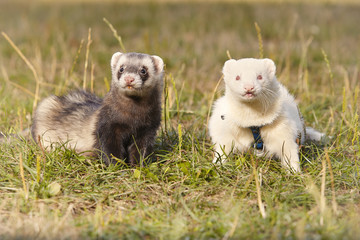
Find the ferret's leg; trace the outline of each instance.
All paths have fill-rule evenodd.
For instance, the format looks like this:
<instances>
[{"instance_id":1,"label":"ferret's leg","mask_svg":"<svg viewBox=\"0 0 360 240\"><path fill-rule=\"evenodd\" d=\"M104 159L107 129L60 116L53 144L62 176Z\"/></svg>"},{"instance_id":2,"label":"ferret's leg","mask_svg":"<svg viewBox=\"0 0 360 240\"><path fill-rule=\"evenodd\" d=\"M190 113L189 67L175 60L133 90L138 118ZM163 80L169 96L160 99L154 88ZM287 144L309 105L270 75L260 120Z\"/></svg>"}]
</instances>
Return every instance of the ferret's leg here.
<instances>
[{"instance_id":1,"label":"ferret's leg","mask_svg":"<svg viewBox=\"0 0 360 240\"><path fill-rule=\"evenodd\" d=\"M283 147L282 148L282 152L280 156L281 162L284 167L286 167L295 172L301 172L300 166L299 155L299 148L296 142L292 142L288 140L289 141L284 141Z\"/></svg>"},{"instance_id":2,"label":"ferret's leg","mask_svg":"<svg viewBox=\"0 0 360 240\"><path fill-rule=\"evenodd\" d=\"M124 142L123 135L122 135L118 133L122 131L122 129L113 128L108 124L103 124L97 129L101 129L101 131L97 131L96 136L96 143L94 147L99 150L100 150L99 156L105 163L107 165L112 164L110 163L116 164L116 161L111 157L113 156L120 159L125 160L126 157L127 159L127 152L124 146Z\"/></svg>"},{"instance_id":3,"label":"ferret's leg","mask_svg":"<svg viewBox=\"0 0 360 240\"><path fill-rule=\"evenodd\" d=\"M152 152L153 148L154 138L155 134L151 133L148 134L137 138L133 142L128 148L129 162L132 166L139 164L141 161L141 159L144 159Z\"/></svg>"},{"instance_id":4,"label":"ferret's leg","mask_svg":"<svg viewBox=\"0 0 360 240\"><path fill-rule=\"evenodd\" d=\"M294 135L290 131L286 129L277 129L272 129L275 131L268 132L264 138L264 142L266 150L271 154L275 154L278 158L279 157L283 166L295 172L301 172L300 166L299 155L299 147L294 139Z\"/></svg>"},{"instance_id":5,"label":"ferret's leg","mask_svg":"<svg viewBox=\"0 0 360 240\"><path fill-rule=\"evenodd\" d=\"M101 142L100 153L100 158L103 160L106 165L115 164L118 162L112 157L115 157L119 159L124 160L126 159L126 151L124 147L122 142L114 141L112 143L102 144Z\"/></svg>"},{"instance_id":6,"label":"ferret's leg","mask_svg":"<svg viewBox=\"0 0 360 240\"><path fill-rule=\"evenodd\" d=\"M228 155L233 151L237 153L241 153L246 151L250 148L253 141L253 137L250 132L248 134L243 130L237 129L231 133L235 132L237 134L232 134L228 133L226 136L225 134L220 138L218 138L218 142L216 142L215 147L215 155L213 161L213 163L223 163L225 162Z\"/></svg>"},{"instance_id":7,"label":"ferret's leg","mask_svg":"<svg viewBox=\"0 0 360 240\"><path fill-rule=\"evenodd\" d=\"M142 146L141 145L141 149L139 146L139 142L136 142L131 144L128 149L129 155L129 163L131 166L135 166L141 162L141 158L143 158L145 154L143 153L145 153Z\"/></svg>"},{"instance_id":8,"label":"ferret's leg","mask_svg":"<svg viewBox=\"0 0 360 240\"><path fill-rule=\"evenodd\" d=\"M214 154L213 163L223 163L226 161L227 157L234 147L234 141L235 141L233 133L235 130L231 129L229 125L230 124L225 124L221 118L216 118L213 116L209 124L209 129L211 138L214 145L215 150Z\"/></svg>"},{"instance_id":9,"label":"ferret's leg","mask_svg":"<svg viewBox=\"0 0 360 240\"><path fill-rule=\"evenodd\" d=\"M282 139L276 138L278 139L273 139L271 144L266 144L265 142L265 145L267 149L270 153L275 153L280 159L283 166L295 172L299 172L301 171L300 167L299 154L299 148L296 142L291 139Z\"/></svg>"}]
</instances>

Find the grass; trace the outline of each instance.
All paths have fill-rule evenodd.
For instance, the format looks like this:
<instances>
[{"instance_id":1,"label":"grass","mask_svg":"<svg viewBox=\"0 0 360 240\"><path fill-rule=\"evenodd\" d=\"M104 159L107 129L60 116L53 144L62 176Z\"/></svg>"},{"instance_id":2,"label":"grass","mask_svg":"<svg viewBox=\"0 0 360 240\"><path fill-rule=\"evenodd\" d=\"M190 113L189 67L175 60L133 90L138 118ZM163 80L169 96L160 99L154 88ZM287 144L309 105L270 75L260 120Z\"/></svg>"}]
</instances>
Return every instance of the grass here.
<instances>
[{"instance_id":1,"label":"grass","mask_svg":"<svg viewBox=\"0 0 360 240\"><path fill-rule=\"evenodd\" d=\"M31 65L31 68L2 34L0 41L0 79L1 85L0 114L1 132L16 133L31 125L31 118L36 101L52 94L63 94L70 89L86 87L101 96L107 92L110 79L110 58L113 53L122 49L159 55L164 59L166 66L163 122L157 138L155 155L158 161L135 169L120 165L107 167L98 160L82 156L65 147L59 147L47 153L30 141L17 140L0 145L0 235L2 239L253 239L357 239L360 233L359 150L359 62L360 48L358 42L360 31L356 24L360 21L358 5L262 3L161 3L126 4L106 3L78 4L5 2L0 2L0 30L7 34ZM231 156L227 164L216 166L211 163L212 152L206 126L212 100L222 95L221 69L229 54L234 58L263 56L273 58L277 65L277 77L296 97L307 124L332 136L327 145L319 146L307 144L302 151L302 174L289 174L277 161L256 158L250 154Z\"/></svg>"}]
</instances>

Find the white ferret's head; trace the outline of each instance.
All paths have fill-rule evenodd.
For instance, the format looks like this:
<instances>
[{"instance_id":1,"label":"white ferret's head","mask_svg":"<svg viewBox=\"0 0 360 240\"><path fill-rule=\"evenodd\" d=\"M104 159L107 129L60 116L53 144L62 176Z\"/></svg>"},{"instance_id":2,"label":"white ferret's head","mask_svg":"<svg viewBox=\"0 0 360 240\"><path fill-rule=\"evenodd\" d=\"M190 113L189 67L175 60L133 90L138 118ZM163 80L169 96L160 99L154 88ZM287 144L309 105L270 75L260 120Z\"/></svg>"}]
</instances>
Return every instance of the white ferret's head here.
<instances>
[{"instance_id":1,"label":"white ferret's head","mask_svg":"<svg viewBox=\"0 0 360 240\"><path fill-rule=\"evenodd\" d=\"M226 86L226 93L229 93L241 101L251 102L257 99L261 100L262 99L277 95L276 89L277 85L277 81L275 77L276 67L274 62L270 59L263 59L246 58L237 60L231 59L225 62L223 69L224 79Z\"/></svg>"},{"instance_id":2,"label":"white ferret's head","mask_svg":"<svg viewBox=\"0 0 360 240\"><path fill-rule=\"evenodd\" d=\"M150 55L139 53L122 53L118 52L113 55L111 60L112 80L111 87L116 89L125 94L129 96L141 96L150 92L156 88L161 91L163 83L163 75L164 65L163 60L159 57L154 55Z\"/></svg>"}]
</instances>

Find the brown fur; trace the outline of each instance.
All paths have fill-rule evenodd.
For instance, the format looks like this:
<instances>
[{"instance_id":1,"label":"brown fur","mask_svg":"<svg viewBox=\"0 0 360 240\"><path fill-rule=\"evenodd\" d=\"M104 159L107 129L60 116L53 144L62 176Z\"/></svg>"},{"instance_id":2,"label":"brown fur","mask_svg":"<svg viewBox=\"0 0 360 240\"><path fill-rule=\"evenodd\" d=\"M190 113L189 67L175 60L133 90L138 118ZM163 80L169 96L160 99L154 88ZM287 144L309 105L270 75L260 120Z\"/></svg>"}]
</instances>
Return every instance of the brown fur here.
<instances>
[{"instance_id":1,"label":"brown fur","mask_svg":"<svg viewBox=\"0 0 360 240\"><path fill-rule=\"evenodd\" d=\"M38 136L41 136L42 145L50 149L53 143L66 143L78 152L98 150L99 156L108 164L116 162L116 158L124 160L132 165L139 163L141 159L145 158L151 153L157 130L160 126L161 116L161 102L163 67L163 62L161 58L144 54L134 53L121 54L116 52L111 59L112 81L110 92L102 99L93 94L81 90L72 92L64 96L51 96L40 103L34 116L34 123L32 127L32 136L38 143Z\"/></svg>"}]
</instances>

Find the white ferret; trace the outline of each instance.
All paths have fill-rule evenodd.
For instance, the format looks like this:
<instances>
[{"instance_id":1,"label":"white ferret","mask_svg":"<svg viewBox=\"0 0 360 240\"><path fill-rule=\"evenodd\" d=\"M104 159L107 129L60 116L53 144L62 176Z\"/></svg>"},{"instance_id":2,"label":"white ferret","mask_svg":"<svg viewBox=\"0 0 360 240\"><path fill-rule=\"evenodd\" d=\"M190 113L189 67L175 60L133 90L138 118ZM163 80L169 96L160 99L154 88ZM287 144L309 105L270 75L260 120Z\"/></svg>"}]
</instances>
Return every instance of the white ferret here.
<instances>
[{"instance_id":1,"label":"white ferret","mask_svg":"<svg viewBox=\"0 0 360 240\"><path fill-rule=\"evenodd\" d=\"M223 70L225 85L225 95L215 102L212 115L209 122L209 133L216 150L214 162L224 162L227 156L232 150L240 152L244 152L253 147L258 150L258 153L273 155L281 159L282 165L296 172L300 172L299 153L299 144L304 143L305 139L309 139L319 141L323 136L323 134L311 128L305 128L303 120L293 97L282 84L278 82L275 75L276 69L275 63L270 59L261 59L246 58L237 60L232 59L225 62Z\"/></svg>"}]
</instances>

